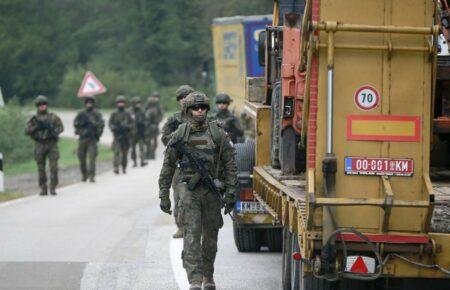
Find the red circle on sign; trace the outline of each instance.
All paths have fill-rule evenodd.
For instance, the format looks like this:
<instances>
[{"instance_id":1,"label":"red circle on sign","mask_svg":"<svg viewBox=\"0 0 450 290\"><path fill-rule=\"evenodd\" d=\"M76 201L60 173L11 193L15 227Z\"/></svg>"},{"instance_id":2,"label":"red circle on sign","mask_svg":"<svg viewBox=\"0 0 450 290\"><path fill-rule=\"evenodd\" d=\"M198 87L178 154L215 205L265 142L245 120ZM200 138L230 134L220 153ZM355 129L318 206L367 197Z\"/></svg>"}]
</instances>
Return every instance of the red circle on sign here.
<instances>
[{"instance_id":1,"label":"red circle on sign","mask_svg":"<svg viewBox=\"0 0 450 290\"><path fill-rule=\"evenodd\" d=\"M356 91L354 98L355 103L357 107L363 110L370 110L378 106L380 100L380 96L378 92L374 87L368 85L360 88Z\"/></svg>"}]
</instances>

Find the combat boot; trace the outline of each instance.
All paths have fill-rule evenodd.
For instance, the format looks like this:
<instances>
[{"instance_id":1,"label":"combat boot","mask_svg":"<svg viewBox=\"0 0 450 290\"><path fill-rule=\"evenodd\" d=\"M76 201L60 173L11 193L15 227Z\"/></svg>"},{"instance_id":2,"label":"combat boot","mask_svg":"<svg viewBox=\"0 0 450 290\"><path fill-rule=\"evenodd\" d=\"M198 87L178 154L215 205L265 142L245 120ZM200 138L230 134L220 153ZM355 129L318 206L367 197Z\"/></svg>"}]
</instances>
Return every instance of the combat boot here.
<instances>
[{"instance_id":1,"label":"combat boot","mask_svg":"<svg viewBox=\"0 0 450 290\"><path fill-rule=\"evenodd\" d=\"M137 167L137 163L136 160L133 160L133 167Z\"/></svg>"},{"instance_id":2,"label":"combat boot","mask_svg":"<svg viewBox=\"0 0 450 290\"><path fill-rule=\"evenodd\" d=\"M114 173L118 175L119 173L119 169L114 169Z\"/></svg>"},{"instance_id":3,"label":"combat boot","mask_svg":"<svg viewBox=\"0 0 450 290\"><path fill-rule=\"evenodd\" d=\"M89 180L91 183L95 183L95 179L92 175Z\"/></svg>"},{"instance_id":4,"label":"combat boot","mask_svg":"<svg viewBox=\"0 0 450 290\"><path fill-rule=\"evenodd\" d=\"M178 239L183 238L183 230L182 228L178 228L176 233L174 234L173 235L173 239Z\"/></svg>"},{"instance_id":5,"label":"combat boot","mask_svg":"<svg viewBox=\"0 0 450 290\"><path fill-rule=\"evenodd\" d=\"M122 170L123 174L126 174L126 167L124 167L126 166L122 167Z\"/></svg>"},{"instance_id":6,"label":"combat boot","mask_svg":"<svg viewBox=\"0 0 450 290\"><path fill-rule=\"evenodd\" d=\"M48 193L47 186L45 185L43 186L41 186L41 191L39 195L43 196L48 195Z\"/></svg>"},{"instance_id":7,"label":"combat boot","mask_svg":"<svg viewBox=\"0 0 450 290\"><path fill-rule=\"evenodd\" d=\"M203 290L215 290L216 288L215 282L213 278L214 277L204 277L203 280Z\"/></svg>"},{"instance_id":8,"label":"combat boot","mask_svg":"<svg viewBox=\"0 0 450 290\"><path fill-rule=\"evenodd\" d=\"M141 167L144 167L148 165L148 163L146 161L142 160L141 163Z\"/></svg>"},{"instance_id":9,"label":"combat boot","mask_svg":"<svg viewBox=\"0 0 450 290\"><path fill-rule=\"evenodd\" d=\"M56 191L54 187L51 187L50 192L51 195L57 195Z\"/></svg>"},{"instance_id":10,"label":"combat boot","mask_svg":"<svg viewBox=\"0 0 450 290\"><path fill-rule=\"evenodd\" d=\"M202 290L202 284L201 282L197 282L193 281L195 282L190 283L190 287L189 290Z\"/></svg>"},{"instance_id":11,"label":"combat boot","mask_svg":"<svg viewBox=\"0 0 450 290\"><path fill-rule=\"evenodd\" d=\"M86 182L87 180L87 176L84 174L82 174L82 182Z\"/></svg>"}]
</instances>

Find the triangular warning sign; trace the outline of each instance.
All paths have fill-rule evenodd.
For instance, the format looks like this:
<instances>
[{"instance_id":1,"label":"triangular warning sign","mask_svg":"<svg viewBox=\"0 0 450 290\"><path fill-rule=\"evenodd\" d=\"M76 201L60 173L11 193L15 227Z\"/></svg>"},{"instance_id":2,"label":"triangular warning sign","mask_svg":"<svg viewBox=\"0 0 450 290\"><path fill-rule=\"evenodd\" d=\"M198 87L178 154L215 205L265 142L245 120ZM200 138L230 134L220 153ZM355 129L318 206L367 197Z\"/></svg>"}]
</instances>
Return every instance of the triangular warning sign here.
<instances>
[{"instance_id":1,"label":"triangular warning sign","mask_svg":"<svg viewBox=\"0 0 450 290\"><path fill-rule=\"evenodd\" d=\"M368 273L368 269L362 257L360 256L358 256L356 260L352 266L350 270L350 272L357 273Z\"/></svg>"},{"instance_id":2,"label":"triangular warning sign","mask_svg":"<svg viewBox=\"0 0 450 290\"><path fill-rule=\"evenodd\" d=\"M92 72L88 71L87 71L85 75L82 83L79 89L78 93L78 97L83 97L96 95L104 93L107 91L105 87L96 77Z\"/></svg>"}]
</instances>

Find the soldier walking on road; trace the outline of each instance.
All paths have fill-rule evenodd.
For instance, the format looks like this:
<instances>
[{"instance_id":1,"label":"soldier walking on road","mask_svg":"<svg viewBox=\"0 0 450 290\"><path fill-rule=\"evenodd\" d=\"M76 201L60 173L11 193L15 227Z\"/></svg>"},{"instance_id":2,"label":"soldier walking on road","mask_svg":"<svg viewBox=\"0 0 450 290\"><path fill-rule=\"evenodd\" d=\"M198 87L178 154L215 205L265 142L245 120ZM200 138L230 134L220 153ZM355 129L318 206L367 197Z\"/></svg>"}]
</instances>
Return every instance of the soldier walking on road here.
<instances>
[{"instance_id":1,"label":"soldier walking on road","mask_svg":"<svg viewBox=\"0 0 450 290\"><path fill-rule=\"evenodd\" d=\"M132 107L130 110L131 115L134 121L134 128L131 135L132 140L131 143L131 157L133 161L133 167L137 167L137 150L139 150L140 165L143 167L147 165L147 162L145 160L145 147L146 123L147 123L144 109L142 107L142 102L140 97L137 96L132 98Z\"/></svg>"},{"instance_id":2,"label":"soldier walking on road","mask_svg":"<svg viewBox=\"0 0 450 290\"><path fill-rule=\"evenodd\" d=\"M131 132L134 128L134 124L132 117L130 113L126 111L126 98L123 96L118 96L116 99L116 106L117 110L112 114L109 120L109 126L113 134L114 138L113 142L112 147L114 154L113 167L114 165L114 173L119 174L119 166L122 165L122 171L125 175L127 165L128 153L130 145Z\"/></svg>"},{"instance_id":3,"label":"soldier walking on road","mask_svg":"<svg viewBox=\"0 0 450 290\"><path fill-rule=\"evenodd\" d=\"M228 94L221 93L216 96L216 101L217 111L215 115L216 120L222 123L224 130L229 134L230 138L233 143L239 143L244 142L244 131L241 124L240 120L229 110L229 106L232 100Z\"/></svg>"},{"instance_id":4,"label":"soldier walking on road","mask_svg":"<svg viewBox=\"0 0 450 290\"><path fill-rule=\"evenodd\" d=\"M97 111L95 107L95 96L88 96L84 98L85 105L85 109L78 113L74 121L75 134L79 136L79 142L77 154L79 159L82 179L84 183L88 178L90 182L95 182L96 164L96 158L98 154L98 146L97 144L103 132L105 123L100 112Z\"/></svg>"},{"instance_id":5,"label":"soldier walking on road","mask_svg":"<svg viewBox=\"0 0 450 290\"><path fill-rule=\"evenodd\" d=\"M180 168L181 187L180 206L177 218L184 228L184 246L182 255L183 265L186 270L191 290L201 290L203 281L203 289L208 290L216 289L213 277L219 229L223 226L223 220L221 214L221 208L225 205L225 213L231 212L234 207L237 182L237 169L235 159L235 151L226 132L222 129L216 121L209 122L206 115L209 110L209 100L203 93L193 92L186 97L184 107L186 116L189 121L180 125L170 142L166 150L163 165L159 179L161 210L167 213L171 214L171 202L169 196L169 191L173 176L177 167ZM223 204L218 192L214 192L211 184L205 181L214 179L213 184L222 184L221 188L224 193ZM197 160L207 171L206 176L198 170L198 164L194 164L193 160Z\"/></svg>"},{"instance_id":6,"label":"soldier walking on road","mask_svg":"<svg viewBox=\"0 0 450 290\"><path fill-rule=\"evenodd\" d=\"M46 160L49 159L50 175L50 195L56 195L56 187L58 184L58 165L59 153L57 145L59 136L64 129L60 118L56 114L48 112L48 101L47 97L40 95L35 100L35 104L38 109L36 114L31 117L26 126L25 133L35 141L35 159L38 167L39 183L41 190L40 195L47 195L48 193L46 169Z\"/></svg>"},{"instance_id":7,"label":"soldier walking on road","mask_svg":"<svg viewBox=\"0 0 450 290\"><path fill-rule=\"evenodd\" d=\"M146 131L146 140L147 158L154 159L158 141L157 140L159 133L159 123L161 122L163 115L159 102L159 98L154 95L158 92L154 92L147 100L146 113L147 126Z\"/></svg>"},{"instance_id":8,"label":"soldier walking on road","mask_svg":"<svg viewBox=\"0 0 450 290\"><path fill-rule=\"evenodd\" d=\"M183 108L183 102L186 96L193 92L195 90L188 85L182 85L177 89L176 93L176 98L180 108L180 111L175 112L166 122L163 127L162 131L162 135L161 140L166 147L174 133L178 128L181 124L185 122L181 109ZM173 236L173 238L178 239L183 237L183 225L177 220L179 203L180 198L181 182L179 178L179 172L178 168L175 172L172 184L174 205L174 212L175 222L177 226L177 232Z\"/></svg>"}]
</instances>

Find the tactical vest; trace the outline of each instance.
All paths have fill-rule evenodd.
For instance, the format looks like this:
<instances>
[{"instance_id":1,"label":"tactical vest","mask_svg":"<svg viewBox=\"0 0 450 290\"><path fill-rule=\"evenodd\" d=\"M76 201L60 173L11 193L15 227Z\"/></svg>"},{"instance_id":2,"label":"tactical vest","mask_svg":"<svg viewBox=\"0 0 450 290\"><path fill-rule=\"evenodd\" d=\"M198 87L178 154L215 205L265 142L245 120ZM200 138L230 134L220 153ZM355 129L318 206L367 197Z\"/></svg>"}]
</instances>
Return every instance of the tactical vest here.
<instances>
[{"instance_id":1,"label":"tactical vest","mask_svg":"<svg viewBox=\"0 0 450 290\"><path fill-rule=\"evenodd\" d=\"M190 150L200 159L204 162L210 173L214 178L218 177L218 169L222 146L223 139L217 122L209 122L207 131L199 133L191 133L191 127L187 122L180 125L173 139L174 142L181 140L187 143ZM189 176L195 174L194 169L187 166L188 162L187 158L183 156L180 163L182 175Z\"/></svg>"}]
</instances>

